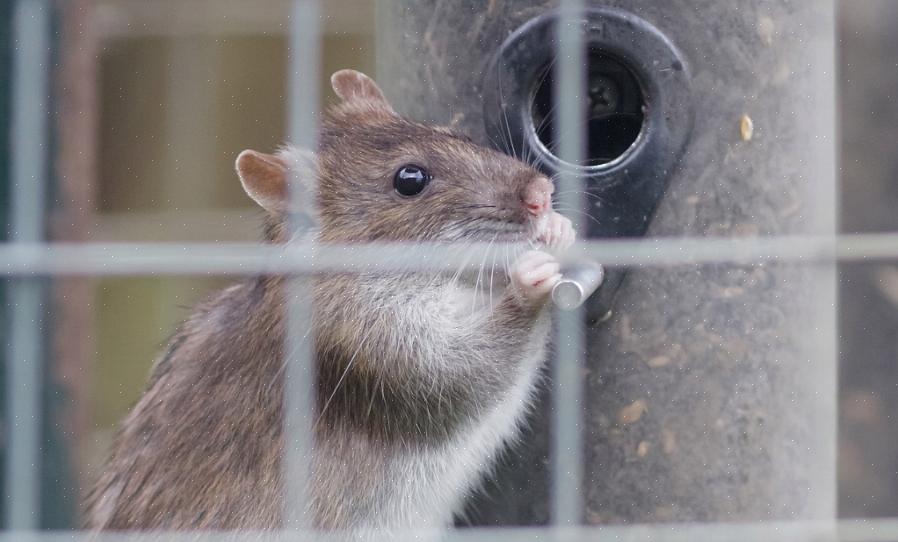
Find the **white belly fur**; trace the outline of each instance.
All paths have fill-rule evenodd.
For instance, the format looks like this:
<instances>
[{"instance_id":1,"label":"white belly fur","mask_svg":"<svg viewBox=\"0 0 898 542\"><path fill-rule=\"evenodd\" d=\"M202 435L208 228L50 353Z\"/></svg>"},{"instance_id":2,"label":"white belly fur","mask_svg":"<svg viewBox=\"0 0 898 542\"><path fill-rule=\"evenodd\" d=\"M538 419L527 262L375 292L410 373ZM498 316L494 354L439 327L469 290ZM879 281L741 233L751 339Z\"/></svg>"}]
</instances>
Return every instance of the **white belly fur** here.
<instances>
[{"instance_id":1,"label":"white belly fur","mask_svg":"<svg viewBox=\"0 0 898 542\"><path fill-rule=\"evenodd\" d=\"M540 367L545 355L545 340L548 329L548 318L544 317L537 325L530 345L522 351L521 369L514 384L505 397L483 416L458 433L455 438L438 450L412 451L394 458L387 470L393 473L385 478L392 481L391 496L379 518L374 518L374 528L389 529L401 525L424 529L439 529L451 524L454 512L458 512L465 496L478 486L484 474L493 467L497 455L505 445L518 436L520 425L532 398Z\"/></svg>"}]
</instances>

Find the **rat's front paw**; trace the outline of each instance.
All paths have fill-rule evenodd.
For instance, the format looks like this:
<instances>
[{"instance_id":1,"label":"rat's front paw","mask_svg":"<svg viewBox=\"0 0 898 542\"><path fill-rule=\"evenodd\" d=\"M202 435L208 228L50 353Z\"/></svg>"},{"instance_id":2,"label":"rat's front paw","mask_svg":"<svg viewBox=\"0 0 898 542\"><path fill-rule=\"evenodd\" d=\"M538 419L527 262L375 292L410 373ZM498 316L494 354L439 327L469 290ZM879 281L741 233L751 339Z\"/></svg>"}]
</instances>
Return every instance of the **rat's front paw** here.
<instances>
[{"instance_id":1,"label":"rat's front paw","mask_svg":"<svg viewBox=\"0 0 898 542\"><path fill-rule=\"evenodd\" d=\"M547 218L547 221L543 231L537 239L554 252L560 252L570 247L575 241L576 235L571 222L568 218L556 212L552 211Z\"/></svg>"},{"instance_id":2,"label":"rat's front paw","mask_svg":"<svg viewBox=\"0 0 898 542\"><path fill-rule=\"evenodd\" d=\"M523 304L529 306L539 306L546 302L551 291L561 278L559 262L550 254L540 251L528 251L523 254L515 261L510 270L510 288L517 299Z\"/></svg>"}]
</instances>

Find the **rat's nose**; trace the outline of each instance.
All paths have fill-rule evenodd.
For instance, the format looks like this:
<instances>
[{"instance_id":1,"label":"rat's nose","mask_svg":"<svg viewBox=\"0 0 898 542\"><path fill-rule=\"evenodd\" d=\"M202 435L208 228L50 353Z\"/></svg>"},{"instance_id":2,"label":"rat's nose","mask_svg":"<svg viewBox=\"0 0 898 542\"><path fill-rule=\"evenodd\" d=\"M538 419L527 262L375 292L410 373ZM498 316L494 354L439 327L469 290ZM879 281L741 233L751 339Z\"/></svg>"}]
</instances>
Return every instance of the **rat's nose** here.
<instances>
[{"instance_id":1,"label":"rat's nose","mask_svg":"<svg viewBox=\"0 0 898 542\"><path fill-rule=\"evenodd\" d=\"M540 175L533 178L525 187L522 192L522 201L528 212L537 217L542 215L552 208L551 196L554 191L554 187L547 177Z\"/></svg>"}]
</instances>

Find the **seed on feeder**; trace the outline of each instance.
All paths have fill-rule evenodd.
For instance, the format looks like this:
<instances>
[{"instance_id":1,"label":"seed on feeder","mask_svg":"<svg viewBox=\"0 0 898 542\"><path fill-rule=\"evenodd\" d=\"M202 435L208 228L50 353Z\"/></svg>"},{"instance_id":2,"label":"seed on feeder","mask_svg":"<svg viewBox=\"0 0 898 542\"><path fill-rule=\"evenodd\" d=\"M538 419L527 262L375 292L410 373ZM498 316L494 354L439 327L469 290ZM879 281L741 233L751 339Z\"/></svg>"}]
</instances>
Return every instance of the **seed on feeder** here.
<instances>
[{"instance_id":1,"label":"seed on feeder","mask_svg":"<svg viewBox=\"0 0 898 542\"><path fill-rule=\"evenodd\" d=\"M650 443L647 441L640 441L637 447L636 453L639 458L644 458L648 453L650 449Z\"/></svg>"},{"instance_id":2,"label":"seed on feeder","mask_svg":"<svg viewBox=\"0 0 898 542\"><path fill-rule=\"evenodd\" d=\"M757 29L762 43L766 46L772 45L774 38L776 27L774 20L768 16L761 16L758 21Z\"/></svg>"},{"instance_id":3,"label":"seed on feeder","mask_svg":"<svg viewBox=\"0 0 898 542\"><path fill-rule=\"evenodd\" d=\"M724 287L719 289L717 293L719 298L729 299L739 297L745 293L745 289L743 287L735 286L731 286L729 287Z\"/></svg>"},{"instance_id":4,"label":"seed on feeder","mask_svg":"<svg viewBox=\"0 0 898 542\"><path fill-rule=\"evenodd\" d=\"M671 360L670 356L660 355L649 359L647 363L650 368L659 368L664 367L670 364Z\"/></svg>"},{"instance_id":5,"label":"seed on feeder","mask_svg":"<svg viewBox=\"0 0 898 542\"><path fill-rule=\"evenodd\" d=\"M745 113L740 120L740 131L742 140L747 142L752 140L753 136L754 127L752 119Z\"/></svg>"},{"instance_id":6,"label":"seed on feeder","mask_svg":"<svg viewBox=\"0 0 898 542\"><path fill-rule=\"evenodd\" d=\"M618 413L617 418L619 425L626 425L638 422L647 410L647 405L645 401L640 399L623 408Z\"/></svg>"}]
</instances>

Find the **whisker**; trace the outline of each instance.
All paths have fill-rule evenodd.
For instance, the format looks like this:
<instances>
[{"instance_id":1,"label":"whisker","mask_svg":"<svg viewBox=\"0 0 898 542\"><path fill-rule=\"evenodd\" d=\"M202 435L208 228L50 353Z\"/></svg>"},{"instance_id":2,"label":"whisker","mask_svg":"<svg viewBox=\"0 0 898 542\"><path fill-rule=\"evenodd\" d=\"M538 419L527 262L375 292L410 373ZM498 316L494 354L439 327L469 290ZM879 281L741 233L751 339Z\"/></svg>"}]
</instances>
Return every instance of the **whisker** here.
<instances>
[{"instance_id":1,"label":"whisker","mask_svg":"<svg viewBox=\"0 0 898 542\"><path fill-rule=\"evenodd\" d=\"M562 214L571 213L575 213L584 216L589 219L596 223L601 225L601 222L593 216L581 210L573 209L561 208L555 209Z\"/></svg>"},{"instance_id":2,"label":"whisker","mask_svg":"<svg viewBox=\"0 0 898 542\"><path fill-rule=\"evenodd\" d=\"M360 341L358 346L348 362L345 369L338 380L332 392L329 396L322 408L315 423L313 426L313 430L315 429L324 417L325 413L348 374L357 356L361 350L374 327L373 325L365 334L365 335Z\"/></svg>"},{"instance_id":3,"label":"whisker","mask_svg":"<svg viewBox=\"0 0 898 542\"><path fill-rule=\"evenodd\" d=\"M490 268L490 277L489 281L490 283L489 294L490 312L492 313L494 309L493 304L493 285L495 266L495 256L494 254ZM498 234L496 234L493 239L490 243L490 249L494 241L498 238Z\"/></svg>"},{"instance_id":4,"label":"whisker","mask_svg":"<svg viewBox=\"0 0 898 542\"><path fill-rule=\"evenodd\" d=\"M578 194L583 195L596 201L603 203L607 203L607 199L602 195L593 193L588 191L569 190L567 191L555 192L553 195L553 203L557 203L559 200L557 198L563 195L574 194Z\"/></svg>"},{"instance_id":5,"label":"whisker","mask_svg":"<svg viewBox=\"0 0 898 542\"><path fill-rule=\"evenodd\" d=\"M508 120L507 112L503 107L502 112L502 119L504 122L505 130L511 150L511 156L512 156L517 158L518 154L514 146L514 143L510 128L510 124ZM500 76L498 80L500 103L504 103L504 91L502 83L502 77Z\"/></svg>"}]
</instances>

